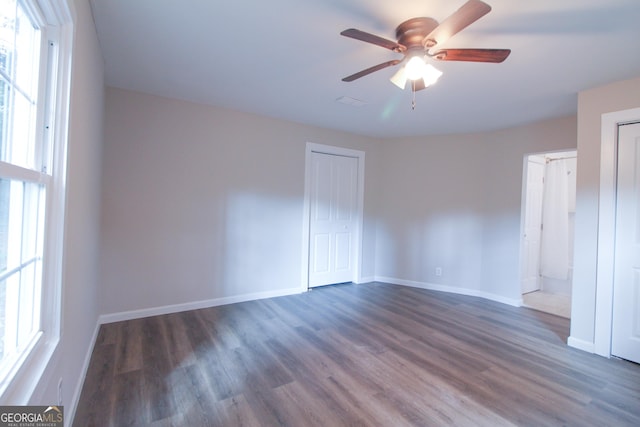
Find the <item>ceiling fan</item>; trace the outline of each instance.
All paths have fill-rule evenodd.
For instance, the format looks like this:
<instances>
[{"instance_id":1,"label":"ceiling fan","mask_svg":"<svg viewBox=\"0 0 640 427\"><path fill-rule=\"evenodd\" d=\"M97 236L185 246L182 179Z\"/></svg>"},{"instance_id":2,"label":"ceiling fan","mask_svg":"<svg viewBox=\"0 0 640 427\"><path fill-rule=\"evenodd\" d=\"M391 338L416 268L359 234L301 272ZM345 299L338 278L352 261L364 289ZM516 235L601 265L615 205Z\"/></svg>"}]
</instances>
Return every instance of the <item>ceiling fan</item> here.
<instances>
[{"instance_id":1,"label":"ceiling fan","mask_svg":"<svg viewBox=\"0 0 640 427\"><path fill-rule=\"evenodd\" d=\"M510 49L437 49L437 47L456 34L491 11L491 6L479 0L468 0L464 5L441 23L432 18L426 17L412 18L400 24L396 29L396 42L353 28L342 31L341 35L377 45L390 50L404 55L403 59L396 59L384 62L341 79L346 82L350 82L382 69L400 64L406 63L390 80L403 90L408 80L412 81L412 92L423 89L436 81L442 73L424 59L429 58L441 61L461 61L499 63L504 61L510 54Z\"/></svg>"}]
</instances>

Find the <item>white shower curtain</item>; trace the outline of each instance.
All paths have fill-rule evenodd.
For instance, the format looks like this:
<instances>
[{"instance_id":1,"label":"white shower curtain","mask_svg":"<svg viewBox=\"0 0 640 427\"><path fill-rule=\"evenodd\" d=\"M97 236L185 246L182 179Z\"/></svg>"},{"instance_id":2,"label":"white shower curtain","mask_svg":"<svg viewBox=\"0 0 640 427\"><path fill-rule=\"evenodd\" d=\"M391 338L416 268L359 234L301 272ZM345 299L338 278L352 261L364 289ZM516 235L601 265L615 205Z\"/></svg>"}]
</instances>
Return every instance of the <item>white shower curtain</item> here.
<instances>
[{"instance_id":1,"label":"white shower curtain","mask_svg":"<svg viewBox=\"0 0 640 427\"><path fill-rule=\"evenodd\" d=\"M554 279L567 280L569 267L569 229L568 206L568 182L566 161L561 159L551 161L546 164L542 219L543 225L541 244L540 272L543 276Z\"/></svg>"}]
</instances>

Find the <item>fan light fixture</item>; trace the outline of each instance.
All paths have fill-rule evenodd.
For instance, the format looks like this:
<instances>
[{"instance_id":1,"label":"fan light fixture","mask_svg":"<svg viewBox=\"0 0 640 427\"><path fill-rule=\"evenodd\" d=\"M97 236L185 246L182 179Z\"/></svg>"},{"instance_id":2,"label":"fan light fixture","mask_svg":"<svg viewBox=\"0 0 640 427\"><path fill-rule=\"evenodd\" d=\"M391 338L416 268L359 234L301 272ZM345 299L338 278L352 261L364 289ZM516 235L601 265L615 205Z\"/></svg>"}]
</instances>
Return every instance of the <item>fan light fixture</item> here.
<instances>
[{"instance_id":1,"label":"fan light fixture","mask_svg":"<svg viewBox=\"0 0 640 427\"><path fill-rule=\"evenodd\" d=\"M442 74L442 72L430 64L425 63L424 59L419 56L413 56L407 63L406 65L402 67L391 77L390 81L401 89L405 88L407 80L415 81L422 78L424 83L424 87L427 87L435 83Z\"/></svg>"},{"instance_id":2,"label":"fan light fixture","mask_svg":"<svg viewBox=\"0 0 640 427\"><path fill-rule=\"evenodd\" d=\"M465 4L441 23L430 17L419 17L408 19L396 27L394 41L353 28L342 31L341 35L385 48L402 55L403 59L393 59L373 66L343 78L344 82L350 82L386 68L402 64L401 68L390 80L401 89L405 88L407 80L411 80L412 108L415 108L415 92L434 84L443 73L428 64L427 58L439 61L461 61L491 63L501 63L510 55L510 49L477 49L473 48L455 49L441 49L440 46L450 38L490 12L492 7L480 0L467 0Z\"/></svg>"},{"instance_id":3,"label":"fan light fixture","mask_svg":"<svg viewBox=\"0 0 640 427\"><path fill-rule=\"evenodd\" d=\"M411 56L405 65L398 70L390 79L390 81L404 91L408 79L411 81L412 104L411 105L413 111L416 105L415 95L416 91L433 85L443 73L431 65L425 62L426 54L425 56L415 55ZM418 80L422 80L421 84Z\"/></svg>"}]
</instances>

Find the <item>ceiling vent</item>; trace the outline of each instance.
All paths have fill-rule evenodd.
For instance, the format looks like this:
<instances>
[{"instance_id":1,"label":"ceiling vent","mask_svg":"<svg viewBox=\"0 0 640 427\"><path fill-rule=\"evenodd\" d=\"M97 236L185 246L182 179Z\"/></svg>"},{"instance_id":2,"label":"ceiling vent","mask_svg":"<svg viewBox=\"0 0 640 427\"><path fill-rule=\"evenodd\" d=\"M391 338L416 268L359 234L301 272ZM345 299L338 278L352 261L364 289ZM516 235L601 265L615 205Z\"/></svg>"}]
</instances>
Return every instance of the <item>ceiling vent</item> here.
<instances>
[{"instance_id":1,"label":"ceiling vent","mask_svg":"<svg viewBox=\"0 0 640 427\"><path fill-rule=\"evenodd\" d=\"M367 102L353 98L345 96L342 96L338 98L337 97L336 102L355 107L361 107L367 104L365 103Z\"/></svg>"}]
</instances>

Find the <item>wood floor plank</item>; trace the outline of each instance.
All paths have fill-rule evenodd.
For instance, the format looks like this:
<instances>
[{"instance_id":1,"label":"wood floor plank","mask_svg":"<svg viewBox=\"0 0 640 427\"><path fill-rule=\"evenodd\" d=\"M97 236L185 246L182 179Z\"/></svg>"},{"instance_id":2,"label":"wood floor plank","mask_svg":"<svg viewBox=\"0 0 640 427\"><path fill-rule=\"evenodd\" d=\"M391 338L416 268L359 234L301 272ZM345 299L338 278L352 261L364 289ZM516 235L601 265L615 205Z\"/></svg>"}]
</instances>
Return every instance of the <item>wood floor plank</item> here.
<instances>
[{"instance_id":1,"label":"wood floor plank","mask_svg":"<svg viewBox=\"0 0 640 427\"><path fill-rule=\"evenodd\" d=\"M358 381L354 381L353 378L343 373L335 377L330 377L322 380L319 384L347 406L355 413L359 414L361 418L366 426L410 426L411 424L402 418L396 409L389 410L380 405L375 396L380 396L380 392L369 393L370 390L363 390ZM349 425L340 423L336 425Z\"/></svg>"},{"instance_id":2,"label":"wood floor plank","mask_svg":"<svg viewBox=\"0 0 640 427\"><path fill-rule=\"evenodd\" d=\"M293 425L297 425L300 420L305 420L305 426L312 426L323 427L333 425L340 425L359 426L366 425L359 412L345 408L336 398L336 397L323 387L316 387L305 381L293 382L277 388L274 392L279 396L281 402L288 407L293 421Z\"/></svg>"},{"instance_id":3,"label":"wood floor plank","mask_svg":"<svg viewBox=\"0 0 640 427\"><path fill-rule=\"evenodd\" d=\"M114 362L116 349L114 344L102 344L95 347L87 372L82 394L83 404L78 406L76 418L84 421L82 425L90 427L109 424L103 424L104 420L109 420L111 416L111 404L110 400L113 395L112 391L115 366Z\"/></svg>"},{"instance_id":4,"label":"wood floor plank","mask_svg":"<svg viewBox=\"0 0 640 427\"><path fill-rule=\"evenodd\" d=\"M118 332L116 350L117 348L116 359L116 373L120 374L132 371L136 371L141 369L143 365L142 348L141 337L142 319L137 319L125 322L119 322L118 327Z\"/></svg>"},{"instance_id":5,"label":"wood floor plank","mask_svg":"<svg viewBox=\"0 0 640 427\"><path fill-rule=\"evenodd\" d=\"M96 346L112 344L116 345L118 337L118 330L121 323L117 322L117 323L106 324L102 326L99 330L98 335L96 339Z\"/></svg>"},{"instance_id":6,"label":"wood floor plank","mask_svg":"<svg viewBox=\"0 0 640 427\"><path fill-rule=\"evenodd\" d=\"M174 368L191 364L195 362L195 356L193 348L187 334L187 328L182 319L181 313L174 313L158 317L164 324L166 350L171 364Z\"/></svg>"},{"instance_id":7,"label":"wood floor plank","mask_svg":"<svg viewBox=\"0 0 640 427\"><path fill-rule=\"evenodd\" d=\"M103 325L99 331L75 417L73 426L125 426L129 425L170 426L432 426L595 425L640 426L640 366L629 362L597 356L566 347L570 321L560 317L477 298L373 282L365 285L342 285L319 288L303 294L228 305Z\"/></svg>"},{"instance_id":8,"label":"wood floor plank","mask_svg":"<svg viewBox=\"0 0 640 427\"><path fill-rule=\"evenodd\" d=\"M170 419L172 425L176 426L185 425L197 425L201 426L212 425L219 420L218 414L214 411L208 410L212 403L216 401L214 394L210 391L210 379L200 369L199 364L191 364L184 367L176 368L170 376L171 389L176 403L176 411Z\"/></svg>"},{"instance_id":9,"label":"wood floor plank","mask_svg":"<svg viewBox=\"0 0 640 427\"><path fill-rule=\"evenodd\" d=\"M260 427L264 425L255 415L252 410L244 395L239 395L214 403L213 405L215 409L214 412L219 414L219 422L214 424L223 427Z\"/></svg>"},{"instance_id":10,"label":"wood floor plank","mask_svg":"<svg viewBox=\"0 0 640 427\"><path fill-rule=\"evenodd\" d=\"M472 399L466 389L458 387L452 382L442 381L439 373L421 369L404 359L397 353L390 351L381 356L381 360L388 366L388 370L398 373L399 388L409 393L409 397L418 395L424 407L429 408L429 419L437 417L441 420L440 425L447 424L444 420L450 420L449 424L464 425L506 426L512 424L497 414L491 409Z\"/></svg>"},{"instance_id":11,"label":"wood floor plank","mask_svg":"<svg viewBox=\"0 0 640 427\"><path fill-rule=\"evenodd\" d=\"M111 395L109 396L112 403L111 408L111 413L109 419L113 420L113 425L123 427L128 426L147 425L150 421L147 415L147 406L143 396L144 384L144 377L141 370L123 372L113 377L113 387Z\"/></svg>"},{"instance_id":12,"label":"wood floor plank","mask_svg":"<svg viewBox=\"0 0 640 427\"><path fill-rule=\"evenodd\" d=\"M142 371L144 378L144 400L148 407L148 418L152 421L157 421L170 417L175 411L175 404L173 396L169 389L167 378L173 370L173 366L167 345L167 334L161 316L142 318L141 344L143 363Z\"/></svg>"}]
</instances>

